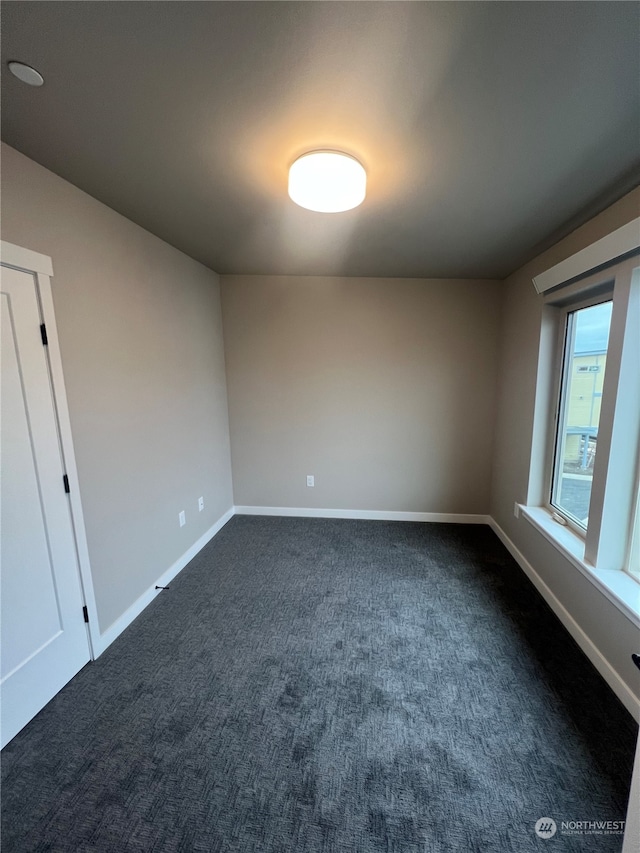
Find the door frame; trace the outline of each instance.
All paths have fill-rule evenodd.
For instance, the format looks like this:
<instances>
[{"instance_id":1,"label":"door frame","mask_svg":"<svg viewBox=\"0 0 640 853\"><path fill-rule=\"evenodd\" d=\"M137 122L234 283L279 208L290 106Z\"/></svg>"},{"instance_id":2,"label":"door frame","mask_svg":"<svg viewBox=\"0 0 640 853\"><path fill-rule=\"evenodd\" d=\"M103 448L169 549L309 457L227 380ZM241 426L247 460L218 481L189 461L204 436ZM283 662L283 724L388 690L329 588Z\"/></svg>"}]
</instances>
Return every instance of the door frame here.
<instances>
[{"instance_id":1,"label":"door frame","mask_svg":"<svg viewBox=\"0 0 640 853\"><path fill-rule=\"evenodd\" d=\"M50 257L2 240L0 244L0 261L2 265L32 274L36 284L36 293L43 322L46 326L47 340L45 355L48 365L63 463L69 481L70 491L68 495L82 597L89 617L87 629L90 656L93 661L98 655L100 633L80 491L59 342L56 324L52 291L53 265Z\"/></svg>"}]
</instances>

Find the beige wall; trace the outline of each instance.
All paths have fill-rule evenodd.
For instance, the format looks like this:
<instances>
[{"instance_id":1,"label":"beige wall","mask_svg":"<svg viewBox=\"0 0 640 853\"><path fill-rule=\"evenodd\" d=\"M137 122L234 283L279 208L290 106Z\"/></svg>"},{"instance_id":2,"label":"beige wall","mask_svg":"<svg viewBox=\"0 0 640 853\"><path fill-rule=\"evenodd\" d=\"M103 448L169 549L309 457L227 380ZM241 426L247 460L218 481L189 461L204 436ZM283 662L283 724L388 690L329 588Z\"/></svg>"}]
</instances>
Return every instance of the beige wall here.
<instances>
[{"instance_id":1,"label":"beige wall","mask_svg":"<svg viewBox=\"0 0 640 853\"><path fill-rule=\"evenodd\" d=\"M2 239L52 257L54 269L53 294L100 626L103 632L232 505L227 408L218 276L55 175L2 144ZM179 529L178 512L187 511L187 525ZM205 510L199 514L196 500L205 497Z\"/></svg>"},{"instance_id":2,"label":"beige wall","mask_svg":"<svg viewBox=\"0 0 640 853\"><path fill-rule=\"evenodd\" d=\"M501 288L497 282L481 281L250 276L222 276L222 290L235 504L240 505L459 513L488 513ZM315 475L316 487L306 488L306 474Z\"/></svg>"},{"instance_id":3,"label":"beige wall","mask_svg":"<svg viewBox=\"0 0 640 853\"><path fill-rule=\"evenodd\" d=\"M638 650L638 629L564 558L523 518L516 519L513 514L514 501L524 502L526 498L530 463L541 322L542 299L534 290L531 278L638 216L640 208L640 188L628 195L509 277L504 284L502 336L500 358L499 393L494 451L491 512L492 516L630 688L640 697L640 677L630 658L631 651Z\"/></svg>"}]
</instances>

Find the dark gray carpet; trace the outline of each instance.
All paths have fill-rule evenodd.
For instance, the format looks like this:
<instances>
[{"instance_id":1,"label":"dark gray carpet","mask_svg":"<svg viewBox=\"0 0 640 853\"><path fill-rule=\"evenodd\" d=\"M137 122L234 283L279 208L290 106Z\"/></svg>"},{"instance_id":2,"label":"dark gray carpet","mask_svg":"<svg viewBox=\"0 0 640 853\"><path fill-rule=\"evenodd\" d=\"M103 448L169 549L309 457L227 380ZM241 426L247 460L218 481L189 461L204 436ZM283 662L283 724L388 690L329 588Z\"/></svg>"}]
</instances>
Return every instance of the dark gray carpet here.
<instances>
[{"instance_id":1,"label":"dark gray carpet","mask_svg":"<svg viewBox=\"0 0 640 853\"><path fill-rule=\"evenodd\" d=\"M537 838L532 828L540 816L563 820L624 820L637 727L487 527L332 520L235 517L99 660L87 666L3 752L3 852L175 851L217 853L393 853L572 851L620 851L621 836Z\"/></svg>"}]
</instances>

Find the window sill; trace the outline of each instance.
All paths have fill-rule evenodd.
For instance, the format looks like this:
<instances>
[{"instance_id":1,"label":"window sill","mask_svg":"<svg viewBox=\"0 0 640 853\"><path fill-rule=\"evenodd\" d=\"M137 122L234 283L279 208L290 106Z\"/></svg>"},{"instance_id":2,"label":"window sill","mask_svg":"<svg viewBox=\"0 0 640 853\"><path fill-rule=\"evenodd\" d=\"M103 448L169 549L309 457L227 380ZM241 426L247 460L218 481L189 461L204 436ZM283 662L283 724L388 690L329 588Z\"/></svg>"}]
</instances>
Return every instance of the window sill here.
<instances>
[{"instance_id":1,"label":"window sill","mask_svg":"<svg viewBox=\"0 0 640 853\"><path fill-rule=\"evenodd\" d=\"M594 586L640 629L640 584L624 571L597 569L586 562L584 557L585 547L583 539L569 528L563 526L552 520L551 514L545 508L521 506L521 515L564 555Z\"/></svg>"}]
</instances>

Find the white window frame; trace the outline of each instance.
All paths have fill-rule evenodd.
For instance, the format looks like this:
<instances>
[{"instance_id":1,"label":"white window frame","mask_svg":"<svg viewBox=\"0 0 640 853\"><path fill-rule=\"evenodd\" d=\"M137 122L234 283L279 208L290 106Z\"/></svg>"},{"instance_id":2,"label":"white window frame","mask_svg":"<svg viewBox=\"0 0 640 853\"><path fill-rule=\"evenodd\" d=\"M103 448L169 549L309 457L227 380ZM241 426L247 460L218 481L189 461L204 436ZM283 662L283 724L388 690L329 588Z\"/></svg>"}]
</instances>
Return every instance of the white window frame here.
<instances>
[{"instance_id":1,"label":"white window frame","mask_svg":"<svg viewBox=\"0 0 640 853\"><path fill-rule=\"evenodd\" d=\"M639 457L637 468L636 491L635 505L631 525L631 534L629 538L629 543L627 556L625 561L624 570L635 580L640 582L640 459Z\"/></svg>"},{"instance_id":2,"label":"white window frame","mask_svg":"<svg viewBox=\"0 0 640 853\"><path fill-rule=\"evenodd\" d=\"M556 320L558 340L555 358L555 372L554 393L555 403L552 422L550 426L548 461L545 467L545 505L549 512L563 518L569 528L584 539L587 531L585 527L576 522L572 516L561 507L553 504L552 499L560 437L561 425L564 418L564 410L566 403L566 397L563 393L568 379L567 337L566 333L569 315L582 309L613 300L613 280L605 279L598 288L596 295L570 302L559 310ZM610 358L607 352L607 365Z\"/></svg>"},{"instance_id":3,"label":"white window frame","mask_svg":"<svg viewBox=\"0 0 640 853\"><path fill-rule=\"evenodd\" d=\"M640 431L640 391L638 380L638 329L640 325L640 260L635 256L614 264L604 271L580 277L570 285L553 290L544 297L545 305L550 306L556 327L555 379L553 417L547 436L548 447L545 456L545 500L538 504L559 515L576 534L584 538L584 561L596 569L619 570L626 566L636 498L635 465L629 465L629 459L637 460ZM594 467L588 525L586 531L550 502L564 362L564 331L568 312L610 299L613 303L607 362L602 395L597 451Z\"/></svg>"},{"instance_id":4,"label":"white window frame","mask_svg":"<svg viewBox=\"0 0 640 853\"><path fill-rule=\"evenodd\" d=\"M629 564L639 484L638 467L628 460L640 461L640 384L638 377L640 354L640 218L534 278L534 286L543 299L529 476L525 500L514 509L542 535L640 629L640 577ZM557 413L561 377L564 322L567 311L605 300L611 291L614 297L602 401L587 531L573 527L550 504L552 467L554 459Z\"/></svg>"}]
</instances>

